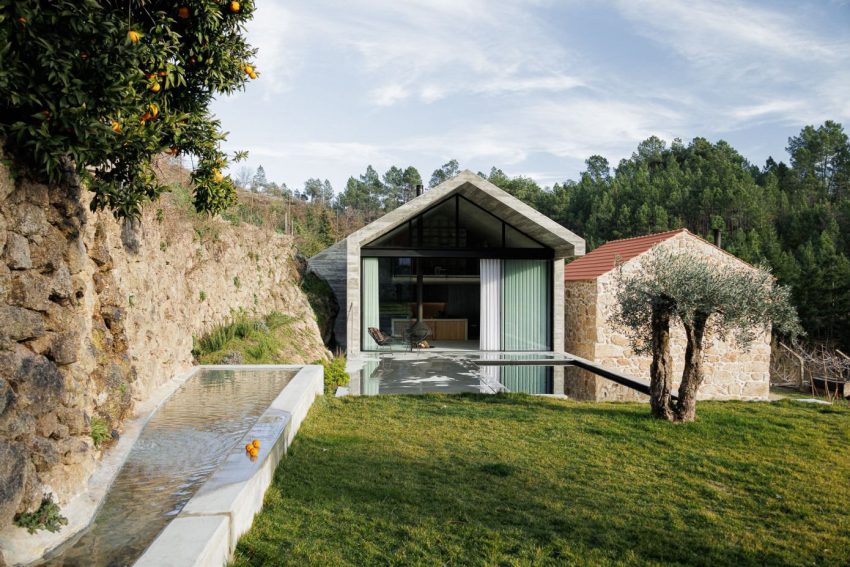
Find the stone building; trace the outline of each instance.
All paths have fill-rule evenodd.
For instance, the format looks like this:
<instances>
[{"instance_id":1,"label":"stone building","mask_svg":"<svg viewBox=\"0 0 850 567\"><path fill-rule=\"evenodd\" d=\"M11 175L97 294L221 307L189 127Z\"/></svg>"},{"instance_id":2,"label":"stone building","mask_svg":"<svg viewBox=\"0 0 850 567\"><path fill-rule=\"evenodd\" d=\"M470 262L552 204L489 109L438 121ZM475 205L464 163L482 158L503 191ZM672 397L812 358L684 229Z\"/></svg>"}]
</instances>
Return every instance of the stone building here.
<instances>
[{"instance_id":1,"label":"stone building","mask_svg":"<svg viewBox=\"0 0 850 567\"><path fill-rule=\"evenodd\" d=\"M609 321L616 302L614 290L617 264L622 264L625 273L640 270L642 262L650 251L657 247L690 252L723 264L753 269L750 265L684 229L610 242L567 265L565 271L565 351L587 359L608 368L636 378L649 379L651 356L637 356L631 349L626 335ZM699 391L699 399L765 400L769 394L770 332L764 332L747 351L734 344L733 340L722 341L716 337L708 337L705 353L705 380ZM565 377L565 394L576 399L620 401L631 400L646 400L647 396L577 368L567 367ZM678 388L678 380L682 371L686 341L683 327L678 323L671 331L671 342L674 365L674 387Z\"/></svg>"}]
</instances>

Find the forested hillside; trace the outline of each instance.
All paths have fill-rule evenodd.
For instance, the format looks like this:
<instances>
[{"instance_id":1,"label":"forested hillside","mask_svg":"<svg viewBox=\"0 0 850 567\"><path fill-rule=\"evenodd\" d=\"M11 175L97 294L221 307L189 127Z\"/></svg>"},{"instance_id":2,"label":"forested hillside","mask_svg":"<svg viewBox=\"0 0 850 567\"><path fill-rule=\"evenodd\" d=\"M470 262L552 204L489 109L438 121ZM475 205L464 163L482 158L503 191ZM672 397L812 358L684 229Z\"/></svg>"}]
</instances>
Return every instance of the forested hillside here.
<instances>
[{"instance_id":1,"label":"forested hillside","mask_svg":"<svg viewBox=\"0 0 850 567\"><path fill-rule=\"evenodd\" d=\"M568 181L547 192L526 179L509 180L495 170L489 178L587 239L589 250L609 240L683 227L708 238L715 227L723 230L723 247L751 263L767 262L781 282L792 285L800 314L810 338L850 346L850 142L840 123L828 122L819 127L807 127L788 141L789 164L771 159L760 169L723 141L713 144L700 137L687 144L677 140L670 145L654 137L642 142L632 156L612 168L603 156L591 156L578 182Z\"/></svg>"},{"instance_id":2,"label":"forested hillside","mask_svg":"<svg viewBox=\"0 0 850 567\"><path fill-rule=\"evenodd\" d=\"M787 162L770 159L761 167L750 162L726 142L697 138L688 143L676 140L669 144L653 136L639 144L632 156L613 167L604 156L590 156L579 180L544 188L528 177L510 177L497 167L481 175L587 239L588 251L610 240L684 227L709 239L715 227L722 230L724 248L750 262L768 264L782 283L791 284L809 338L850 348L850 142L841 124L829 121L818 127L808 126L789 140ZM412 198L423 178L414 167L392 167L382 176L370 165L363 175L349 178L344 190L335 197L328 181L308 180L303 190L294 190L266 182L263 173L260 187L249 175L244 177L254 189L288 197L297 204L292 230L307 256ZM433 172L427 186L432 187L460 172L459 163L453 159ZM250 203L243 197L239 208L244 210Z\"/></svg>"}]
</instances>

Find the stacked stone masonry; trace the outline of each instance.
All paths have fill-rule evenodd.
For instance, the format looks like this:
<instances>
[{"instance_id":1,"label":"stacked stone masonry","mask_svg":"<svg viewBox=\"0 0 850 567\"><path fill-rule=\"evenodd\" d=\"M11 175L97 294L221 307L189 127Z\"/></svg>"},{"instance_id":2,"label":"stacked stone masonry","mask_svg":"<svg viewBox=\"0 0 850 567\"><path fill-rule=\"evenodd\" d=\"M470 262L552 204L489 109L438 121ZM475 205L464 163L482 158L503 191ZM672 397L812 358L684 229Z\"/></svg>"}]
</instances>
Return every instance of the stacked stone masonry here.
<instances>
[{"instance_id":1,"label":"stacked stone masonry","mask_svg":"<svg viewBox=\"0 0 850 567\"><path fill-rule=\"evenodd\" d=\"M626 334L608 321L616 307L615 291L617 270L612 270L591 281L565 281L565 350L636 378L650 379L651 356L637 356L632 350ZM709 337L705 354L705 380L699 391L698 399L741 400L768 400L770 381L770 330L761 333L748 350L744 350L731 339L723 341L716 337ZM608 401L648 400L647 396L582 370L567 367L565 379L565 394L578 399ZM690 252L722 265L730 265L747 270L749 266L740 260L690 233L682 232L657 245L669 249ZM676 389L683 369L686 342L684 330L679 324L672 329L671 345ZM626 262L622 268L626 274L640 270L642 261L649 251Z\"/></svg>"},{"instance_id":2,"label":"stacked stone masonry","mask_svg":"<svg viewBox=\"0 0 850 567\"><path fill-rule=\"evenodd\" d=\"M132 415L135 403L146 398L154 389L192 365L193 338L239 309L263 314L276 310L296 317L295 329L305 358L291 363L309 363L326 355L312 311L298 284L300 276L291 238L244 224L238 227L217 219L199 219L167 200L147 207L140 221L121 223L107 212L90 213L87 194L75 181L51 187L21 179L14 181L5 167L0 165L0 527L8 525L15 513L36 508L43 494L52 492L62 505L82 490L101 453L91 438L92 417L104 420L110 430L120 431L122 420Z\"/></svg>"}]
</instances>

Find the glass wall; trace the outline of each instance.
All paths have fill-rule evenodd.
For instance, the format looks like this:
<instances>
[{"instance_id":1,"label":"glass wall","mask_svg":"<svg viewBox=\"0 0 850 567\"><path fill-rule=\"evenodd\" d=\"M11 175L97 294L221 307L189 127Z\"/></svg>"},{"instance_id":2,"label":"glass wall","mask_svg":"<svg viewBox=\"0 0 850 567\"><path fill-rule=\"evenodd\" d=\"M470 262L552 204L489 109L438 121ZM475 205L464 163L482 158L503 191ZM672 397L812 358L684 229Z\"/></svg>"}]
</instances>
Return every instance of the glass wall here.
<instances>
[{"instance_id":1,"label":"glass wall","mask_svg":"<svg viewBox=\"0 0 850 567\"><path fill-rule=\"evenodd\" d=\"M529 251L535 250L542 253L545 249L543 245L462 196L456 195L437 204L419 215L412 218L395 229L367 244L363 249L425 249L429 250L442 249L511 249Z\"/></svg>"},{"instance_id":2,"label":"glass wall","mask_svg":"<svg viewBox=\"0 0 850 567\"><path fill-rule=\"evenodd\" d=\"M431 329L429 345L477 350L479 335L480 299L479 260L470 258L433 258L381 257L363 259L363 293L362 310L364 350L373 350L379 347L368 334L368 327L375 327L396 338L399 345L405 329L412 325L418 317L418 299L417 282L421 274L423 322Z\"/></svg>"}]
</instances>

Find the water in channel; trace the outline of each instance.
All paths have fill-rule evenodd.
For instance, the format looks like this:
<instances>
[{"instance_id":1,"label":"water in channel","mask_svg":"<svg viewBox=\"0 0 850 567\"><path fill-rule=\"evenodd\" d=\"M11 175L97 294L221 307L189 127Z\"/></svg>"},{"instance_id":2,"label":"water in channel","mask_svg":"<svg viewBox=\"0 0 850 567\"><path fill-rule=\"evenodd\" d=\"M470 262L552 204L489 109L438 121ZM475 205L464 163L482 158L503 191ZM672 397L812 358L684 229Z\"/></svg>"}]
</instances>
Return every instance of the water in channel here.
<instances>
[{"instance_id":1,"label":"water in channel","mask_svg":"<svg viewBox=\"0 0 850 567\"><path fill-rule=\"evenodd\" d=\"M177 514L255 423L294 375L296 371L278 370L223 370L203 369L186 381L159 409L145 426L89 528L54 553L43 565L55 566L118 567L132 565L162 530Z\"/></svg>"}]
</instances>

